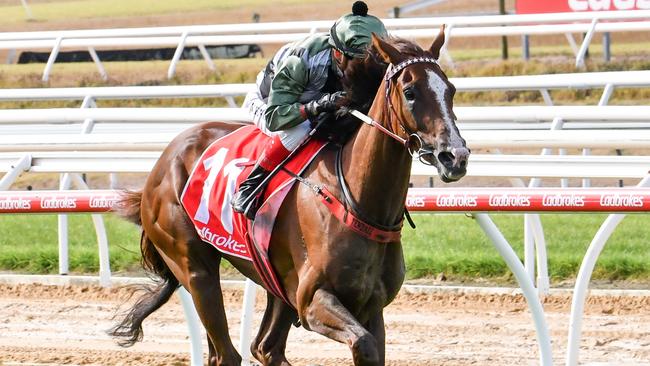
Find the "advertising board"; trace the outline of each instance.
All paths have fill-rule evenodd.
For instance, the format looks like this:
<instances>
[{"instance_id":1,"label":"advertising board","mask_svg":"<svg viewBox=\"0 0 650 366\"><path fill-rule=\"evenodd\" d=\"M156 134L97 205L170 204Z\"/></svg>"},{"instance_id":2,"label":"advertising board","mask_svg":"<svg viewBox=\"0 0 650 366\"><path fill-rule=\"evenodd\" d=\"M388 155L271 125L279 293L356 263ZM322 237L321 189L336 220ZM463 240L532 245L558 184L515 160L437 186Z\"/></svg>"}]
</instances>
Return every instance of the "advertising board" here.
<instances>
[{"instance_id":1,"label":"advertising board","mask_svg":"<svg viewBox=\"0 0 650 366\"><path fill-rule=\"evenodd\" d=\"M542 1L538 0L516 0L515 9L517 14L553 13L562 12L575 12L598 11L633 10L650 10L650 0L546 0Z\"/></svg>"}]
</instances>

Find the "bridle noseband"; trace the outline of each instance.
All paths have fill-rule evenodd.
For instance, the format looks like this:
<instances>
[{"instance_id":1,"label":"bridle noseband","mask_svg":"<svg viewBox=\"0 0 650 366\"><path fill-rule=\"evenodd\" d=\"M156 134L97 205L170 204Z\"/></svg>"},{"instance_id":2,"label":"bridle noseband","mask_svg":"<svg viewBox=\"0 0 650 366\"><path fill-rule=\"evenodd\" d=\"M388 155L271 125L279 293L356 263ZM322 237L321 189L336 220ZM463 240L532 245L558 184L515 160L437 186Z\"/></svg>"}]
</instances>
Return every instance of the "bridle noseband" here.
<instances>
[{"instance_id":1,"label":"bridle noseband","mask_svg":"<svg viewBox=\"0 0 650 366\"><path fill-rule=\"evenodd\" d=\"M396 65L390 64L384 77L386 86L385 90L386 104L389 111L388 115L397 117L398 125L407 136L407 138L403 138L393 131L385 127L364 114L354 110L349 112L364 122L378 129L385 134L394 139L404 146L412 157L417 158L423 163L427 165L433 165L427 160L423 158L428 155L434 155L434 147L429 144L425 144L421 137L415 132L408 131L404 124L400 119L390 99L390 92L393 86L393 80L400 72L409 66L418 63L423 63L438 64L435 59L427 57L414 57L401 62ZM386 125L390 126L390 119Z\"/></svg>"}]
</instances>

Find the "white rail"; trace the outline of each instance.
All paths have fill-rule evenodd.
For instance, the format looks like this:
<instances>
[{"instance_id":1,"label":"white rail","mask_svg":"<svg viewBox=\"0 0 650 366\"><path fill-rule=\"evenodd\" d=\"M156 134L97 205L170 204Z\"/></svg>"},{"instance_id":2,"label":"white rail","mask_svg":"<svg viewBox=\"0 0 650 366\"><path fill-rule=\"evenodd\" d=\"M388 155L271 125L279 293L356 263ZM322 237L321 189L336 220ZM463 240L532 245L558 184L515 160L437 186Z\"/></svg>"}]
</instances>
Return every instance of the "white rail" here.
<instances>
[{"instance_id":1,"label":"white rail","mask_svg":"<svg viewBox=\"0 0 650 366\"><path fill-rule=\"evenodd\" d=\"M164 123L220 121L247 122L251 121L246 110L238 108L155 108L65 108L43 109L8 109L0 110L0 124L28 124L51 123L55 124L79 122L89 118L99 122L151 122ZM650 106L605 106L599 107L587 106L507 106L505 107L455 107L454 111L460 123L469 122L536 122L551 121L556 118L561 118L565 121L611 121L646 122L650 120Z\"/></svg>"},{"instance_id":2,"label":"white rail","mask_svg":"<svg viewBox=\"0 0 650 366\"><path fill-rule=\"evenodd\" d=\"M500 26L466 27L455 26L449 30L449 37L477 37L500 36L533 35L540 35L594 32L629 32L650 30L650 21L630 21L618 23L599 23L593 28L588 24L513 25L506 27ZM146 37L96 38L65 38L22 40L9 40L0 42L0 49L39 49L68 48L73 49L93 47L113 48L118 47L171 47L179 45L179 36L150 36ZM306 31L305 33L287 33L244 35L188 35L184 40L183 46L217 45L255 44L281 44L300 40L312 34ZM434 38L438 33L438 28L423 28L419 29L412 29L390 30L391 35L407 38Z\"/></svg>"},{"instance_id":3,"label":"white rail","mask_svg":"<svg viewBox=\"0 0 650 366\"><path fill-rule=\"evenodd\" d=\"M211 97L244 96L254 88L256 84L232 84L196 85L150 86L91 87L59 88L34 88L0 89L0 101L35 100L82 100L88 97L95 99L137 99L160 98L188 98ZM638 75L643 80L650 80L650 70L647 76Z\"/></svg>"},{"instance_id":4,"label":"white rail","mask_svg":"<svg viewBox=\"0 0 650 366\"><path fill-rule=\"evenodd\" d=\"M224 45L256 43L261 44L278 44L299 40L314 32L328 30L334 21L319 21L315 22L300 22L190 26L175 27L33 32L13 32L0 34L0 49L51 49L50 57L43 73L43 80L48 80L50 71L59 51L64 48L88 49L102 76L106 78L106 73L95 51L96 47L176 47L176 54L168 70L168 77L172 77L180 57L180 53L186 46L197 46L203 50L205 45ZM576 66L582 66L586 50L595 32L634 32L650 30L650 11L613 11L608 12L570 13L468 17L460 17L385 19L386 24L391 34L402 37L413 38L430 38L434 37L440 24L448 24L448 37L472 37L587 33L576 56ZM214 65L210 59L206 58L209 67L213 69Z\"/></svg>"},{"instance_id":5,"label":"white rail","mask_svg":"<svg viewBox=\"0 0 650 366\"><path fill-rule=\"evenodd\" d=\"M0 33L0 41L68 38L105 38L128 37L167 36L179 36L184 32L191 34L230 34L294 32L308 33L314 31L320 32L329 30L335 20L310 21L275 22L235 24L203 25L111 29L96 29L20 32L10 32ZM434 28L444 24L453 24L457 26L476 26L499 25L533 24L582 22L589 23L595 18L602 21L650 19L650 10L634 11L635 12L623 11L581 12L513 15L463 16L382 19L388 30L405 29L428 27Z\"/></svg>"},{"instance_id":6,"label":"white rail","mask_svg":"<svg viewBox=\"0 0 650 366\"><path fill-rule=\"evenodd\" d=\"M580 148L588 147L595 148L647 148L650 144L650 130L630 130L618 131L596 130L559 130L555 131L537 130L515 130L511 131L495 130L481 130L463 131L461 126L463 136L467 142L468 147L475 149L480 148ZM34 135L8 135L0 136L0 152L26 152L43 150L56 151L161 151L178 134L174 133L121 134L106 134L82 135L74 134Z\"/></svg>"},{"instance_id":7,"label":"white rail","mask_svg":"<svg viewBox=\"0 0 650 366\"><path fill-rule=\"evenodd\" d=\"M185 98L212 97L228 97L243 96L256 86L251 83L245 84L189 85L159 86L94 87L64 88L38 88L0 89L0 101L33 100L83 100L84 98L103 99ZM478 91L511 90L538 90L571 89L616 88L637 88L650 87L650 70L637 71L601 72L511 76L454 78L449 78L459 92Z\"/></svg>"},{"instance_id":8,"label":"white rail","mask_svg":"<svg viewBox=\"0 0 650 366\"><path fill-rule=\"evenodd\" d=\"M467 175L477 177L529 177L552 178L566 177L573 178L643 178L650 169L650 156L546 155L513 155L471 154L469 162ZM160 155L160 151L86 151L82 154L71 149L53 151L46 146L42 146L43 151L33 150L27 153L11 152L0 152L0 172L9 172L18 166L22 167L20 172L45 173L57 173L61 172L80 173L142 173L150 171ZM414 161L411 173L414 176L431 176L435 174L435 168ZM28 158L24 165L16 163L26 157Z\"/></svg>"},{"instance_id":9,"label":"white rail","mask_svg":"<svg viewBox=\"0 0 650 366\"><path fill-rule=\"evenodd\" d=\"M649 121L650 106L594 107L563 107L504 107L456 108L461 128L471 147L512 147L551 146L574 147L590 146L629 147L650 147L650 134L648 129L635 129L623 131L602 131L594 130L572 131L553 130L549 131L520 130L510 131L477 131L463 128L463 123L488 124L507 122L532 125L540 122L560 119L582 123L632 121L638 128ZM75 134L43 135L6 135L0 137L0 150L9 151L0 155L0 171L8 171L3 180L17 176L24 171L76 171L94 171L124 169L132 171L148 171L159 152L176 133L144 133L144 129L138 133L113 135L105 133L84 135ZM492 176L509 171L516 176L533 176L608 177L644 177L650 165L649 157L555 156L495 156L473 155L469 167L469 174ZM130 122L164 124L176 126L181 123L228 119L234 121L247 121L248 117L242 110L235 108L83 108L79 109L0 110L0 123L39 126L44 123L61 124L77 124L88 121L117 123ZM496 245L507 249L503 242L490 228L488 216L481 216L482 226ZM615 225L608 225L594 245L600 247ZM415 164L413 174L431 175L433 169ZM70 150L88 150L78 160L71 156ZM105 155L100 151L105 149L118 150L136 150L140 152L115 152ZM535 315L538 329L544 329L543 316ZM544 350L544 363L548 364L550 349L546 343ZM534 285L524 282L529 295ZM571 339L579 338L579 324ZM104 267L102 276L111 274ZM519 274L519 281L530 281ZM581 309L576 305L572 316ZM44 149L43 153L31 152ZM108 260L102 257L102 264ZM100 244L100 250L106 245Z\"/></svg>"},{"instance_id":10,"label":"white rail","mask_svg":"<svg viewBox=\"0 0 650 366\"><path fill-rule=\"evenodd\" d=\"M77 123L89 118L97 122L145 122L168 123L216 121L251 122L248 112L243 109L237 108L56 108L54 109L8 109L0 110L0 123L11 124L38 124L43 123L56 124Z\"/></svg>"}]
</instances>

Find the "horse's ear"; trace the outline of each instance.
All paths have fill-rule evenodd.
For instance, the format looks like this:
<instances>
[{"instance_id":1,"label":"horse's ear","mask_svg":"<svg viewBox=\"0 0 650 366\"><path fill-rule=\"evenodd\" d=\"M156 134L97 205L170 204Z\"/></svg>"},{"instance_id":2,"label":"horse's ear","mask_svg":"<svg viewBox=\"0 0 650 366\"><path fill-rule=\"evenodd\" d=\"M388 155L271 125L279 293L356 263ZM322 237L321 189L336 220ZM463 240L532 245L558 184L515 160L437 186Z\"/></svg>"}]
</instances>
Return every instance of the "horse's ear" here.
<instances>
[{"instance_id":1,"label":"horse's ear","mask_svg":"<svg viewBox=\"0 0 650 366\"><path fill-rule=\"evenodd\" d=\"M372 46L379 54L383 60L387 63L397 65L406 58L394 47L379 37L372 33Z\"/></svg>"},{"instance_id":2,"label":"horse's ear","mask_svg":"<svg viewBox=\"0 0 650 366\"><path fill-rule=\"evenodd\" d=\"M439 59L440 53L440 51L443 46L445 42L445 24L441 24L440 30L436 38L433 42L429 50L429 51L433 56L435 60Z\"/></svg>"}]
</instances>

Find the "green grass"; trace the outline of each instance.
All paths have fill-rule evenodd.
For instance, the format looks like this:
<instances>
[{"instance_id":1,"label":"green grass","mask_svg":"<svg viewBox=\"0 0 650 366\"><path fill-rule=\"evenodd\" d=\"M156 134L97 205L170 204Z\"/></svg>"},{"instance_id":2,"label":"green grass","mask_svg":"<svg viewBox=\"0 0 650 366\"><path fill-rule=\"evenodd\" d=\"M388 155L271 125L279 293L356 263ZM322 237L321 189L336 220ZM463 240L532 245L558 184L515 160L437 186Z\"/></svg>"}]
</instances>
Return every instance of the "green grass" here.
<instances>
[{"instance_id":1,"label":"green grass","mask_svg":"<svg viewBox=\"0 0 650 366\"><path fill-rule=\"evenodd\" d=\"M489 240L472 218L462 215L417 215L415 219L418 226L417 230L405 229L403 240L409 278L429 277L442 273L451 278L463 279L480 277L510 279L511 273ZM553 280L558 281L574 278L590 242L606 216L602 214L584 214L572 215L546 214L541 216L546 239L549 263L549 274ZM646 215L628 215L616 230L608 242L597 263L593 277L597 279L610 280L637 279L650 280L650 250L647 245L648 225L650 218ZM498 214L491 216L521 259L523 259L523 216Z\"/></svg>"},{"instance_id":2,"label":"green grass","mask_svg":"<svg viewBox=\"0 0 650 366\"><path fill-rule=\"evenodd\" d=\"M261 0L187 0L183 1L171 0L140 0L136 1L128 0L78 0L74 1L58 1L29 4L34 20L41 21L63 20L71 18L101 18L147 16L185 12L199 12L207 10L224 10L245 7L253 8L257 5L267 3ZM19 2L14 2L18 5L0 6L0 13L5 24L27 22L27 17L24 9ZM305 2L297 0L281 0L274 2L280 5L286 5Z\"/></svg>"},{"instance_id":3,"label":"green grass","mask_svg":"<svg viewBox=\"0 0 650 366\"><path fill-rule=\"evenodd\" d=\"M472 218L462 215L414 215L418 229L404 228L403 243L409 278L433 277L440 273L453 280L484 278L499 281L513 282L511 273L489 240ZM7 270L31 273L56 273L58 269L57 220L55 215L3 215L0 219L0 270ZM542 216L547 244L550 276L555 282L575 278L582 259L593 236L607 215L600 214L584 214L572 215L546 214ZM628 215L610 238L597 263L594 273L594 279L609 280L650 280L650 252L647 243L649 217L645 215ZM111 215L106 215L112 270L116 272L132 272L139 270L139 231L135 226ZM96 273L98 269L97 246L93 227L89 215L70 215L70 267L72 272L83 273ZM519 256L523 259L523 217L519 215L498 214L491 216Z\"/></svg>"},{"instance_id":4,"label":"green grass","mask_svg":"<svg viewBox=\"0 0 650 366\"><path fill-rule=\"evenodd\" d=\"M1 215L0 220L0 269L5 270L33 273L58 273L58 248L57 215ZM104 215L109 245L111 268L113 272L139 270L139 260L140 256L139 243L139 232L137 227L113 215ZM82 273L95 273L99 270L97 240L90 215L69 215L69 263L71 272Z\"/></svg>"}]
</instances>

